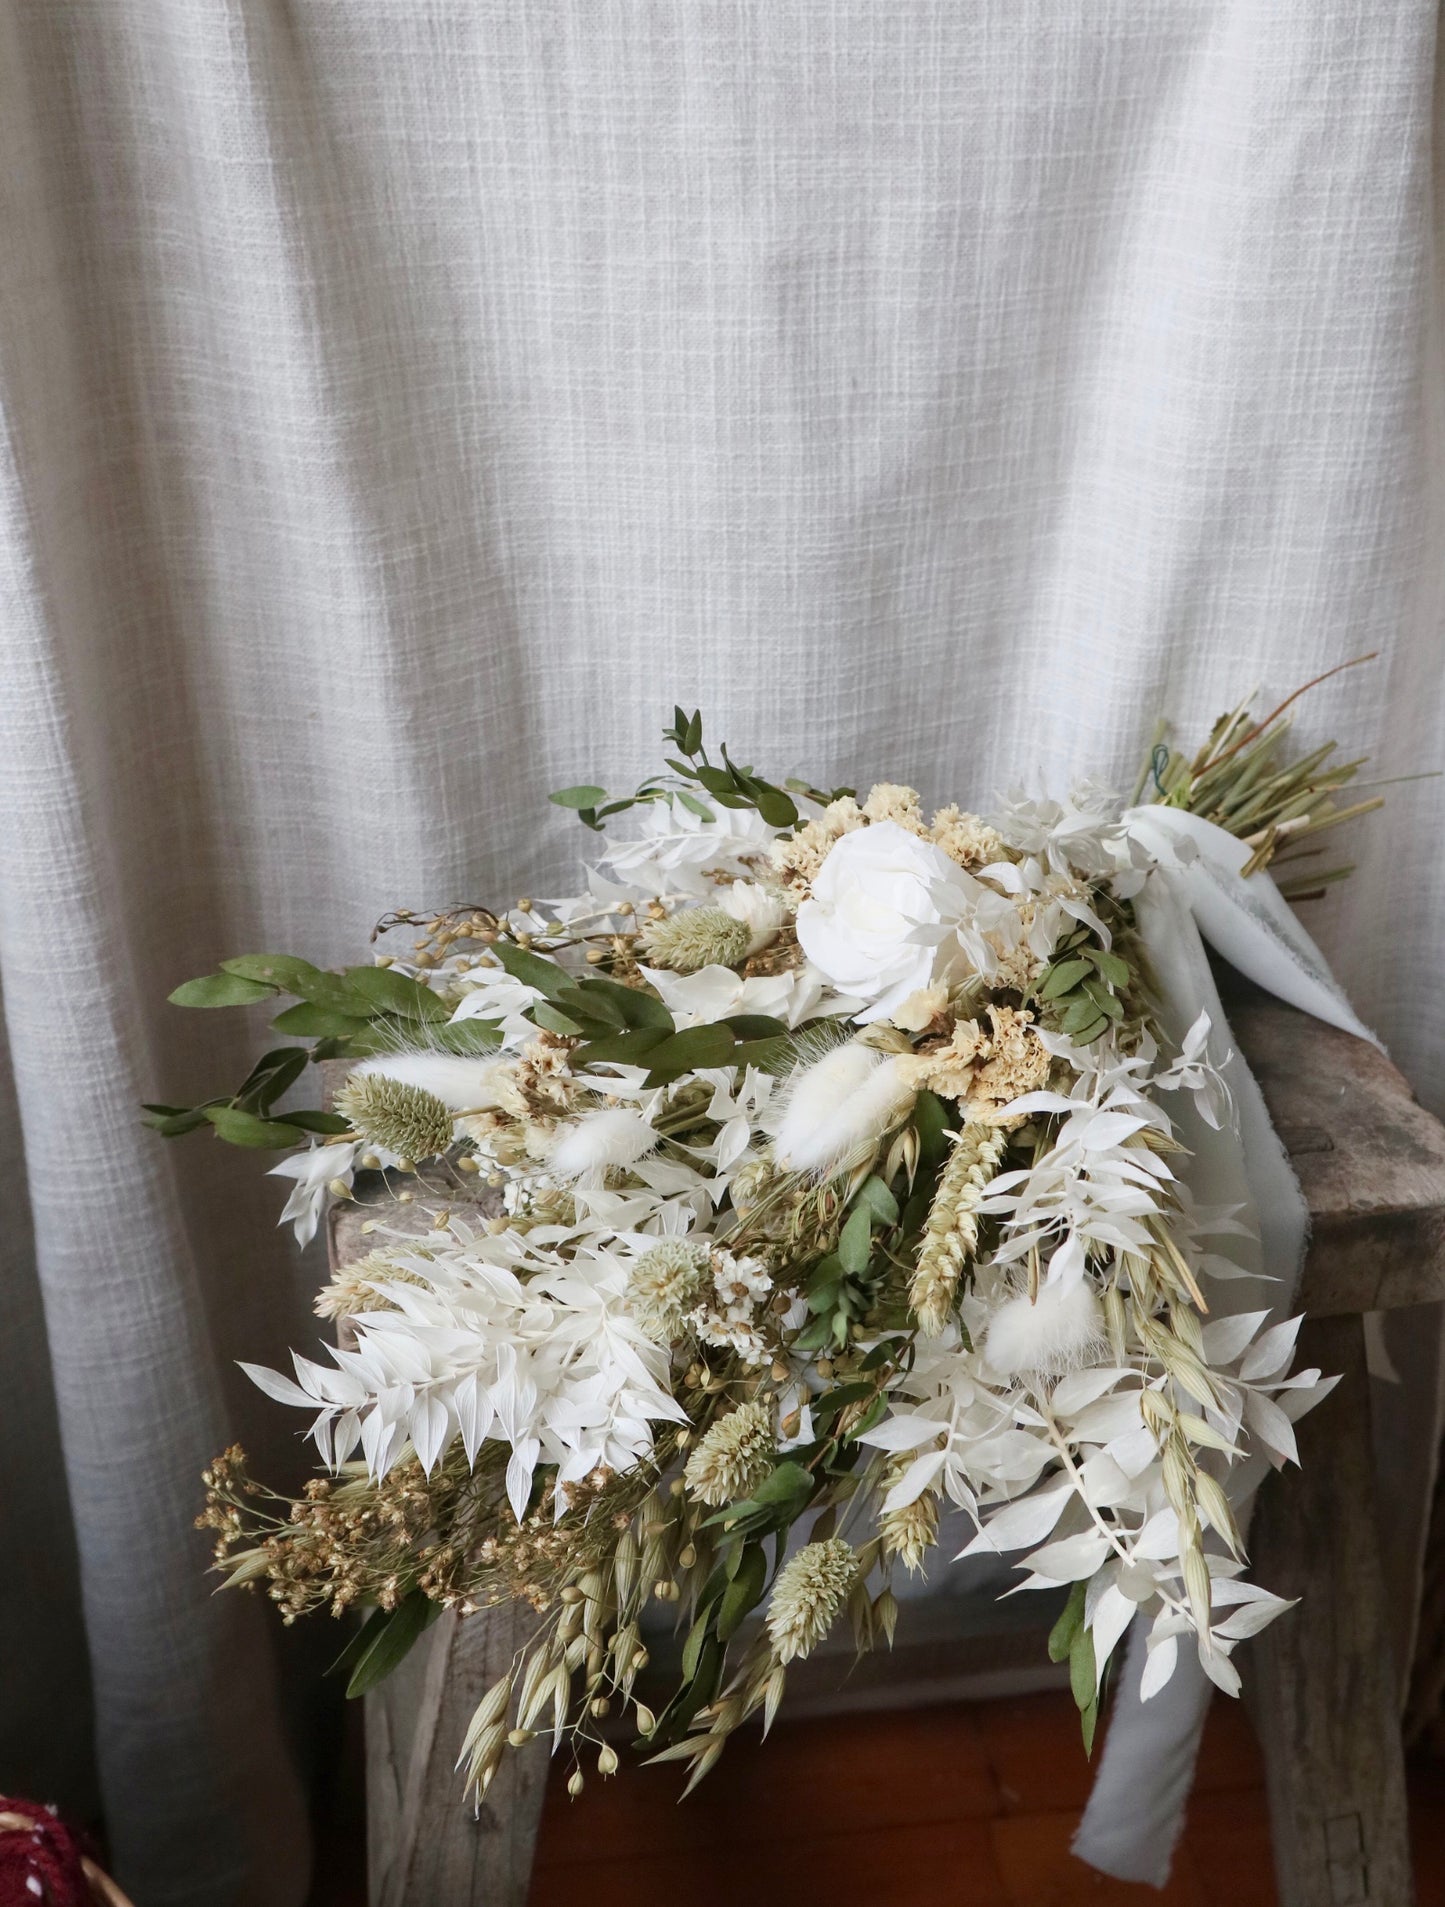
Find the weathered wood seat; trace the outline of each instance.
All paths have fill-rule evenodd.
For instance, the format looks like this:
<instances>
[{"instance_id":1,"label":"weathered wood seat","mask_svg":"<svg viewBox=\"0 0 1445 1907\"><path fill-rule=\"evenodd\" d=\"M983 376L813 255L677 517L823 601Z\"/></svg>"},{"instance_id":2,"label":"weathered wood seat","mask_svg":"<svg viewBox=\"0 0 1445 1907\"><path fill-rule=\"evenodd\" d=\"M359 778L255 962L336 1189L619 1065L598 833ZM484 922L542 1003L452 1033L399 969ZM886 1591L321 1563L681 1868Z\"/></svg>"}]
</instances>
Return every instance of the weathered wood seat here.
<instances>
[{"instance_id":1,"label":"weathered wood seat","mask_svg":"<svg viewBox=\"0 0 1445 1907\"><path fill-rule=\"evenodd\" d=\"M1445 1129L1416 1103L1398 1070L1374 1049L1236 982L1227 996L1233 1034L1253 1067L1310 1206L1312 1229L1301 1302L1310 1317L1301 1334L1300 1361L1342 1374L1341 1385L1298 1429L1302 1470L1267 1482L1254 1517L1252 1544L1258 1578L1304 1605L1251 1643L1244 1670L1266 1761L1276 1865L1283 1907L1407 1907L1412 1899L1398 1697L1375 1516L1363 1314L1445 1299ZM478 1817L462 1804L453 1760L472 1708L524 1638L524 1617L504 1609L458 1623L447 1616L366 1704L371 1907L524 1907L545 1779L545 1744L508 1757ZM876 1705L884 1684L926 1685L939 1697L986 1672L1038 1657L1034 1634L947 1635L947 1604L909 1623L907 1609L894 1655L868 1658L850 1687ZM383 1187L358 1185L359 1201L332 1210L332 1262L343 1263L366 1248L359 1228Z\"/></svg>"}]
</instances>

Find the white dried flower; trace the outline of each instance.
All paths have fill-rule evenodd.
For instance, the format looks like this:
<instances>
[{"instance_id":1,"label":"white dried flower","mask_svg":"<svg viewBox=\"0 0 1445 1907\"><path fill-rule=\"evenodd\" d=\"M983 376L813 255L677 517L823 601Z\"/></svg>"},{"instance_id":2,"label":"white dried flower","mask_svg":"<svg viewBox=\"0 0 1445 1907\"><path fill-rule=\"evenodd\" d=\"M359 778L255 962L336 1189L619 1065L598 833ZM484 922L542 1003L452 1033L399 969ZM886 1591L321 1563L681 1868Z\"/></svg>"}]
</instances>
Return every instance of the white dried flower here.
<instances>
[{"instance_id":1,"label":"white dried flower","mask_svg":"<svg viewBox=\"0 0 1445 1907\"><path fill-rule=\"evenodd\" d=\"M250 1364L241 1366L272 1399L307 1409L314 1417L309 1431L327 1464L344 1464L359 1445L372 1477L385 1476L410 1443L428 1474L454 1439L461 1439L469 1464L487 1439L510 1445L505 1487L518 1522L527 1512L537 1465L556 1465L558 1515L566 1506L568 1487L600 1466L622 1474L651 1454L654 1422L686 1423L686 1413L669 1392L667 1351L644 1336L626 1305L626 1266L605 1250L544 1263L524 1281L499 1261L501 1242L452 1231L429 1235L424 1253L393 1250L408 1278L383 1287L396 1306L357 1317L355 1349L328 1348L332 1368L293 1355L295 1380Z\"/></svg>"},{"instance_id":2,"label":"white dried flower","mask_svg":"<svg viewBox=\"0 0 1445 1907\"><path fill-rule=\"evenodd\" d=\"M1044 1284L1032 1300L1024 1293L1005 1301L994 1314L982 1349L986 1364L1002 1376L1032 1375L1055 1376L1096 1361L1106 1346L1103 1311L1092 1280L1084 1278L1071 1285L1059 1281Z\"/></svg>"},{"instance_id":3,"label":"white dried flower","mask_svg":"<svg viewBox=\"0 0 1445 1907\"><path fill-rule=\"evenodd\" d=\"M773 1283L768 1267L758 1258L737 1256L720 1248L712 1254L713 1296L695 1309L689 1318L702 1342L734 1350L745 1364L757 1365L768 1356L768 1342L755 1320L758 1312L772 1295Z\"/></svg>"},{"instance_id":4,"label":"white dried flower","mask_svg":"<svg viewBox=\"0 0 1445 1907\"><path fill-rule=\"evenodd\" d=\"M784 1566L776 1579L766 1617L766 1627L775 1656L783 1663L806 1656L826 1636L857 1575L857 1555L844 1539L836 1537L802 1547Z\"/></svg>"},{"instance_id":5,"label":"white dried flower","mask_svg":"<svg viewBox=\"0 0 1445 1907\"><path fill-rule=\"evenodd\" d=\"M776 1449L770 1404L760 1399L747 1401L711 1425L689 1457L683 1474L690 1493L699 1502L716 1509L749 1496L770 1470Z\"/></svg>"},{"instance_id":6,"label":"white dried flower","mask_svg":"<svg viewBox=\"0 0 1445 1907\"><path fill-rule=\"evenodd\" d=\"M781 898L756 882L734 881L722 896L721 905L725 911L747 927L749 937L746 952L750 956L759 952L779 936L787 910Z\"/></svg>"},{"instance_id":7,"label":"white dried flower","mask_svg":"<svg viewBox=\"0 0 1445 1907\"><path fill-rule=\"evenodd\" d=\"M578 1179L610 1167L627 1168L647 1156L659 1143L659 1136L647 1119L634 1110L619 1107L598 1109L558 1128L550 1163L552 1174L562 1179Z\"/></svg>"},{"instance_id":8,"label":"white dried flower","mask_svg":"<svg viewBox=\"0 0 1445 1907\"><path fill-rule=\"evenodd\" d=\"M866 1156L911 1107L916 1096L897 1065L895 1057L854 1041L835 1048L811 1066L798 1069L790 1079L774 1147L778 1163L786 1170L829 1177Z\"/></svg>"},{"instance_id":9,"label":"white dried flower","mask_svg":"<svg viewBox=\"0 0 1445 1907\"><path fill-rule=\"evenodd\" d=\"M949 1007L949 991L944 985L932 985L917 990L906 997L890 1016L894 1025L910 1032L921 1033L941 1014Z\"/></svg>"}]
</instances>

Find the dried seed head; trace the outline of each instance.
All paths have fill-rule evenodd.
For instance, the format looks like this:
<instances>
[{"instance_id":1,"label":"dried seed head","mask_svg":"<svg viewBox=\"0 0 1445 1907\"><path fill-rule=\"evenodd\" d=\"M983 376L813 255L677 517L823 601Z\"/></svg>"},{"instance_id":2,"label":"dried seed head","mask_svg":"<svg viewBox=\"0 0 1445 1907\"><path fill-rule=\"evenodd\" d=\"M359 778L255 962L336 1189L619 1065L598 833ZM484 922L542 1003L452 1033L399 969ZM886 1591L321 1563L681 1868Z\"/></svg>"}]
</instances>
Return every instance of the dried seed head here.
<instances>
[{"instance_id":1,"label":"dried seed head","mask_svg":"<svg viewBox=\"0 0 1445 1907\"><path fill-rule=\"evenodd\" d=\"M703 1241L684 1238L667 1238L652 1246L635 1261L629 1273L627 1300L639 1327L657 1343L670 1343L681 1334L686 1314L700 1300L709 1263L709 1246Z\"/></svg>"},{"instance_id":2,"label":"dried seed head","mask_svg":"<svg viewBox=\"0 0 1445 1907\"><path fill-rule=\"evenodd\" d=\"M643 940L644 953L651 964L680 973L694 973L709 965L733 966L747 957L751 936L748 926L721 907L705 906L685 910L649 924Z\"/></svg>"},{"instance_id":3,"label":"dried seed head","mask_svg":"<svg viewBox=\"0 0 1445 1907\"><path fill-rule=\"evenodd\" d=\"M748 1496L769 1471L776 1449L770 1404L756 1398L742 1404L726 1416L714 1422L690 1454L684 1472L685 1484L694 1499L711 1507L720 1507Z\"/></svg>"},{"instance_id":4,"label":"dried seed head","mask_svg":"<svg viewBox=\"0 0 1445 1907\"><path fill-rule=\"evenodd\" d=\"M379 1073L352 1074L335 1097L337 1109L365 1139L407 1159L430 1158L445 1152L453 1141L453 1114L441 1099L429 1091Z\"/></svg>"},{"instance_id":5,"label":"dried seed head","mask_svg":"<svg viewBox=\"0 0 1445 1907\"><path fill-rule=\"evenodd\" d=\"M836 1537L805 1546L784 1565L775 1582L766 1617L767 1632L777 1659L783 1663L808 1655L828 1632L858 1574L858 1557L846 1540Z\"/></svg>"}]
</instances>

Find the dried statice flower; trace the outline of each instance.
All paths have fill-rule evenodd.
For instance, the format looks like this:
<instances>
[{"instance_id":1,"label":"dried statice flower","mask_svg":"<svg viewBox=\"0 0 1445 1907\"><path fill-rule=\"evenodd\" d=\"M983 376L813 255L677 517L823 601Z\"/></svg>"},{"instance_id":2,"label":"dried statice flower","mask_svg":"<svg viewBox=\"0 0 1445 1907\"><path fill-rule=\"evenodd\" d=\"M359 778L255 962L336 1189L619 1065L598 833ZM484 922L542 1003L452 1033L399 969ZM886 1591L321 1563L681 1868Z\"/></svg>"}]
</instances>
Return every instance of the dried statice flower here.
<instances>
[{"instance_id":1,"label":"dried statice flower","mask_svg":"<svg viewBox=\"0 0 1445 1907\"><path fill-rule=\"evenodd\" d=\"M858 1558L851 1545L841 1538L835 1537L803 1547L784 1565L775 1582L766 1617L766 1628L776 1658L783 1663L806 1656L827 1634L857 1576Z\"/></svg>"},{"instance_id":2,"label":"dried statice flower","mask_svg":"<svg viewBox=\"0 0 1445 1907\"><path fill-rule=\"evenodd\" d=\"M354 1072L336 1095L336 1109L366 1141L411 1161L435 1157L447 1151L453 1140L454 1116L450 1108L434 1094L422 1088L377 1072Z\"/></svg>"},{"instance_id":3,"label":"dried statice flower","mask_svg":"<svg viewBox=\"0 0 1445 1907\"><path fill-rule=\"evenodd\" d=\"M770 1470L776 1448L770 1404L759 1398L743 1403L725 1417L714 1422L691 1453L683 1472L691 1497L715 1509L749 1496Z\"/></svg>"},{"instance_id":4,"label":"dried statice flower","mask_svg":"<svg viewBox=\"0 0 1445 1907\"><path fill-rule=\"evenodd\" d=\"M1008 849L1001 835L974 814L962 811L954 803L934 813L928 836L952 859L967 870L972 871L1009 858Z\"/></svg>"},{"instance_id":5,"label":"dried statice flower","mask_svg":"<svg viewBox=\"0 0 1445 1907\"><path fill-rule=\"evenodd\" d=\"M975 1020L959 1020L947 1040L900 1058L899 1069L911 1085L920 1090L929 1090L943 1097L960 1100L968 1093L981 1057L989 1050L988 1035ZM920 1013L929 1002L927 997L914 996Z\"/></svg>"},{"instance_id":6,"label":"dried statice flower","mask_svg":"<svg viewBox=\"0 0 1445 1907\"><path fill-rule=\"evenodd\" d=\"M966 1092L970 1118L1001 1121L1009 1104L1027 1094L1043 1089L1048 1081L1053 1059L1034 1026L1032 1013L1001 1005L988 1006L991 1028L981 1060Z\"/></svg>"},{"instance_id":7,"label":"dried statice flower","mask_svg":"<svg viewBox=\"0 0 1445 1907\"><path fill-rule=\"evenodd\" d=\"M649 925L644 936L644 952L653 965L688 975L711 965L731 967L748 956L753 933L747 922L722 907L704 906L686 909Z\"/></svg>"},{"instance_id":8,"label":"dried statice flower","mask_svg":"<svg viewBox=\"0 0 1445 1907\"><path fill-rule=\"evenodd\" d=\"M695 1306L703 1290L709 1264L709 1247L706 1241L677 1237L660 1240L637 1259L629 1272L627 1291L628 1306L642 1331L657 1343L671 1343L681 1334L689 1311Z\"/></svg>"},{"instance_id":9,"label":"dried statice flower","mask_svg":"<svg viewBox=\"0 0 1445 1907\"><path fill-rule=\"evenodd\" d=\"M876 783L871 789L863 805L863 813L870 823L892 821L921 836L926 833L921 812L921 798L916 790L906 785L890 783Z\"/></svg>"},{"instance_id":10,"label":"dried statice flower","mask_svg":"<svg viewBox=\"0 0 1445 1907\"><path fill-rule=\"evenodd\" d=\"M928 1218L909 1294L910 1304L925 1335L940 1336L948 1322L964 1265L978 1250L978 1205L999 1166L1008 1141L1003 1128L969 1122L958 1134L940 1180Z\"/></svg>"}]
</instances>

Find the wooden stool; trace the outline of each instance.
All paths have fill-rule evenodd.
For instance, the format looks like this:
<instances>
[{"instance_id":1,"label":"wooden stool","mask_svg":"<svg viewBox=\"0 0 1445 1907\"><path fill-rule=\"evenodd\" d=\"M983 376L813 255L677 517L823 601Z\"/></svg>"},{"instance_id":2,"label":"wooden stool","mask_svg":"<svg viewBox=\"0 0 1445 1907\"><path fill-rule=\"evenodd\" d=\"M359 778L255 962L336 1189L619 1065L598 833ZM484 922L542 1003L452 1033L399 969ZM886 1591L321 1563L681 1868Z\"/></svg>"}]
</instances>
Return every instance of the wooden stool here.
<instances>
[{"instance_id":1,"label":"wooden stool","mask_svg":"<svg viewBox=\"0 0 1445 1907\"><path fill-rule=\"evenodd\" d=\"M1232 1030L1259 1082L1310 1207L1312 1230L1300 1301L1309 1318L1300 1335L1299 1362L1342 1374L1341 1384L1298 1428L1302 1469L1266 1482L1252 1524L1253 1573L1274 1591L1304 1600L1252 1643L1241 1661L1265 1760L1281 1907L1407 1907L1412 1900L1399 1698L1374 1513L1370 1413L1363 1314L1445 1299L1445 1129L1416 1104L1403 1077L1376 1049L1236 982L1226 998ZM373 1907L525 1907L546 1777L546 1739L506 1758L478 1815L462 1803L454 1759L474 1707L525 1637L528 1613L505 1608L460 1622L446 1614L390 1678L366 1698L369 1896ZM978 1674L1043 1652L1037 1635L939 1637L946 1604L923 1604L930 1633L909 1635L907 1604L895 1653L868 1658L853 1688L875 1690L883 1682L926 1683L937 1699ZM357 1180L357 1202L334 1207L329 1221L332 1263L339 1266L367 1249L359 1225L387 1192L376 1177ZM389 1207L395 1224L415 1207Z\"/></svg>"}]
</instances>

